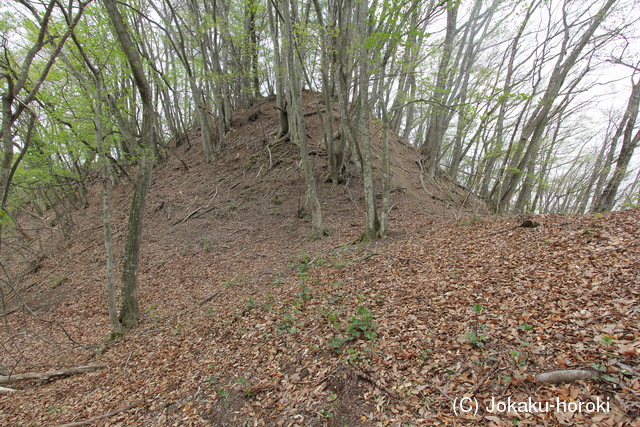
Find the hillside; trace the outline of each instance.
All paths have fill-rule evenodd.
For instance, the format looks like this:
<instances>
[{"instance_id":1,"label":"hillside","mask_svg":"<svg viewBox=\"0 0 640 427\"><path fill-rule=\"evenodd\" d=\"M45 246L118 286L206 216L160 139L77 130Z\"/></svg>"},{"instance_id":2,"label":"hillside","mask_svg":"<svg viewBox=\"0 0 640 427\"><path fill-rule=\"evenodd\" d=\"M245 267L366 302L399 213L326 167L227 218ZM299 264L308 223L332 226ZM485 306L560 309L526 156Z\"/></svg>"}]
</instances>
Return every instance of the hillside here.
<instances>
[{"instance_id":1,"label":"hillside","mask_svg":"<svg viewBox=\"0 0 640 427\"><path fill-rule=\"evenodd\" d=\"M90 189L88 209L73 211L73 224L62 237L60 220L51 210L39 221L32 217L19 218L25 228L37 229L37 238L9 264L21 278L15 285L29 309L14 294L3 296L6 315L1 331L0 376L101 363L104 369L45 382L29 381L5 385L19 391L0 396L0 425L26 426L87 425L206 426L607 425L640 425L640 258L639 209L602 215L530 217L540 225L533 228L518 227L524 218L486 217L480 202L453 185L420 182L413 149L400 143L394 144L390 238L363 245L351 244L363 230L364 212L360 179L354 174L346 185L320 184L324 163L320 123L309 98L305 98L307 128L325 224L336 232L321 241L307 242L310 227L304 211L304 178L298 164L297 149L289 144L270 147L266 143L278 122L270 100L236 114L226 147L215 162L206 164L195 132L190 135L191 149L183 146L156 167L147 206L140 273L140 304L144 314L139 325L119 341L101 346L109 331L105 285L101 187L97 179ZM493 401L527 402L583 402L584 410L573 413L552 408L547 411L488 412ZM114 191L114 232L117 260L121 259L131 185L124 180ZM600 378L555 385L535 383L536 373L576 368L601 370ZM465 397L476 399L480 406L476 413L460 413L454 403ZM607 402L606 410L594 410L587 402Z\"/></svg>"}]
</instances>

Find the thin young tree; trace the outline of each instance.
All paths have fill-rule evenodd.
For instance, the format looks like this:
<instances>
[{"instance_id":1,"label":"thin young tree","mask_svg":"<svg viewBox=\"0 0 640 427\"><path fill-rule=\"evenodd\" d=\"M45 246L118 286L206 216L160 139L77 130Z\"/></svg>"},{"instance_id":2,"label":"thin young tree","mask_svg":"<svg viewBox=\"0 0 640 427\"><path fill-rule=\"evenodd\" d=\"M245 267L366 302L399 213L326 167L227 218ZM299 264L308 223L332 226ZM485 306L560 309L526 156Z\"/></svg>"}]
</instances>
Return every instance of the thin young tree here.
<instances>
[{"instance_id":1,"label":"thin young tree","mask_svg":"<svg viewBox=\"0 0 640 427\"><path fill-rule=\"evenodd\" d=\"M287 113L292 140L299 146L303 170L307 188L306 194L307 202L311 206L312 224L311 239L315 240L323 237L325 233L322 223L322 216L321 207L317 195L315 179L310 163L306 137L306 128L302 110L302 66L296 38L294 32L294 26L293 21L298 17L295 0L283 0L280 4L285 26L285 38L286 44L285 48L286 64L288 79L288 100Z\"/></svg>"},{"instance_id":2,"label":"thin young tree","mask_svg":"<svg viewBox=\"0 0 640 427\"><path fill-rule=\"evenodd\" d=\"M140 247L147 195L152 177L153 162L152 155L155 144L155 133L154 129L156 113L153 103L153 98L150 85L140 56L117 4L116 0L102 0L113 27L114 35L118 41L127 60L142 103L142 118L139 153L140 157L138 175L129 215L124 253L121 287L121 308L118 320L118 328L113 333L120 334L125 332L136 324L139 316L138 293L138 272Z\"/></svg>"}]
</instances>

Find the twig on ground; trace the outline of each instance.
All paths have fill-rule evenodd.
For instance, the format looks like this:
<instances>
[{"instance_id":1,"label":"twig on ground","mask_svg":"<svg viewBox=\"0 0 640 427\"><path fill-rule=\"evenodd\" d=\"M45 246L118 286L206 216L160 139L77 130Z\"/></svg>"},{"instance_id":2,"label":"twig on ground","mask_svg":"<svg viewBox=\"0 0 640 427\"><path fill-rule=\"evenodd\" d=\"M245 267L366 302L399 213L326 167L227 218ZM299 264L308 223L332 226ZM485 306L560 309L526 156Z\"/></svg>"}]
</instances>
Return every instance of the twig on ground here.
<instances>
[{"instance_id":1,"label":"twig on ground","mask_svg":"<svg viewBox=\"0 0 640 427\"><path fill-rule=\"evenodd\" d=\"M68 423L59 425L56 427L74 427L90 425L99 420L111 417L120 413L134 408L141 405L144 402L141 400L136 402L117 409L105 414L88 419L84 421Z\"/></svg>"}]
</instances>

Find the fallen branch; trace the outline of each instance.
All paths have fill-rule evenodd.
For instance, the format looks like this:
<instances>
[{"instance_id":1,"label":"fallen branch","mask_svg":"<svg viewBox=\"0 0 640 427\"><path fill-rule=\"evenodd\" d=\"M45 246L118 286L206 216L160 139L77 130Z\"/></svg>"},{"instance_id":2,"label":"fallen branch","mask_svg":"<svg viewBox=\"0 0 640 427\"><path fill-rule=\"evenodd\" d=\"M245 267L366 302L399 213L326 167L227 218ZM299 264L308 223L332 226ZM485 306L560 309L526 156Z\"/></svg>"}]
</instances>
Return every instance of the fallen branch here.
<instances>
[{"instance_id":1,"label":"fallen branch","mask_svg":"<svg viewBox=\"0 0 640 427\"><path fill-rule=\"evenodd\" d=\"M454 402L457 400L447 394L445 391L436 385L433 385L442 395L451 401Z\"/></svg>"},{"instance_id":2,"label":"fallen branch","mask_svg":"<svg viewBox=\"0 0 640 427\"><path fill-rule=\"evenodd\" d=\"M123 412L138 406L144 402L142 400L131 404L112 411L106 414L94 417L84 421L68 423L56 426L59 427L74 427L90 425L99 420L102 419L111 417L121 412Z\"/></svg>"},{"instance_id":3,"label":"fallen branch","mask_svg":"<svg viewBox=\"0 0 640 427\"><path fill-rule=\"evenodd\" d=\"M198 306L199 307L203 306L204 305L212 300L217 296L222 293L222 291L218 291L213 294L199 303Z\"/></svg>"},{"instance_id":4,"label":"fallen branch","mask_svg":"<svg viewBox=\"0 0 640 427\"><path fill-rule=\"evenodd\" d=\"M503 370L507 368L496 368L493 370L488 374L479 382L475 385L471 391L466 394L470 395L474 395L479 389L481 387L492 377L498 372Z\"/></svg>"},{"instance_id":5,"label":"fallen branch","mask_svg":"<svg viewBox=\"0 0 640 427\"><path fill-rule=\"evenodd\" d=\"M588 379L598 375L597 371L587 370L559 370L557 371L547 372L536 375L536 382L540 383L544 383L557 384L564 382L571 382Z\"/></svg>"},{"instance_id":6,"label":"fallen branch","mask_svg":"<svg viewBox=\"0 0 640 427\"><path fill-rule=\"evenodd\" d=\"M0 387L0 394L6 394L16 392L17 390L9 388L4 387Z\"/></svg>"},{"instance_id":7,"label":"fallen branch","mask_svg":"<svg viewBox=\"0 0 640 427\"><path fill-rule=\"evenodd\" d=\"M40 381L49 380L55 378L63 377L91 372L105 368L105 365L88 365L86 366L82 366L53 371L42 373L29 373L6 376L0 376L0 384L7 384L21 381L36 380L42 380Z\"/></svg>"},{"instance_id":8,"label":"fallen branch","mask_svg":"<svg viewBox=\"0 0 640 427\"><path fill-rule=\"evenodd\" d=\"M377 380L368 374L358 369L353 368L356 372L357 377L367 381L376 387L383 391L392 398L397 400L401 400L402 396L398 392L383 385L381 381Z\"/></svg>"},{"instance_id":9,"label":"fallen branch","mask_svg":"<svg viewBox=\"0 0 640 427\"><path fill-rule=\"evenodd\" d=\"M190 208L196 200L197 200L198 196L194 196L196 197L189 203L185 209L186 214L182 220L175 221L171 226L179 224L177 223L182 223L188 220L190 217L201 209L201 207L189 213Z\"/></svg>"},{"instance_id":10,"label":"fallen branch","mask_svg":"<svg viewBox=\"0 0 640 427\"><path fill-rule=\"evenodd\" d=\"M195 214L203 208L201 207L199 207L187 215L186 215L182 221L179 222L183 223L185 222Z\"/></svg>"},{"instance_id":11,"label":"fallen branch","mask_svg":"<svg viewBox=\"0 0 640 427\"><path fill-rule=\"evenodd\" d=\"M619 361L616 365L629 372L639 377L640 377L640 372L631 367L620 362Z\"/></svg>"}]
</instances>

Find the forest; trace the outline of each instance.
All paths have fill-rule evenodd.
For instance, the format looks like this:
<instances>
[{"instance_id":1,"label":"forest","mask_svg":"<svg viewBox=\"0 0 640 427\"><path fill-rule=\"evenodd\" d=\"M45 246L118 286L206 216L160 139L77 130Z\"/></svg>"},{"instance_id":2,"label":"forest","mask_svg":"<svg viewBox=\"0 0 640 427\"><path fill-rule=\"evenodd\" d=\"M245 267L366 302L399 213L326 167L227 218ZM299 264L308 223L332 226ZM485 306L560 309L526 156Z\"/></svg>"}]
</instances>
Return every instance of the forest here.
<instances>
[{"instance_id":1,"label":"forest","mask_svg":"<svg viewBox=\"0 0 640 427\"><path fill-rule=\"evenodd\" d=\"M512 266L524 293L527 280L537 281L535 305L554 287L546 282L556 273L572 286L565 291L582 299L578 286L598 282L588 294L603 304L597 306L605 326L581 312L609 359L597 360L598 369L634 396L615 409L608 425L624 425L637 414L638 371L624 357L637 357L638 327L629 327L639 292L633 281L638 235L630 231L640 203L640 169L636 149L640 141L640 10L638 0L240 0L10 0L0 3L0 92L2 99L0 182L0 295L4 325L0 375L80 364L117 345L128 346L165 327L169 341L222 337L237 332L203 331L193 324L224 308L220 318L232 326L250 320L280 334L309 336L309 358L320 346L336 351L293 371L280 384L234 377L225 364L231 389L207 373L206 381L217 390L217 404L197 408L202 419L228 418L229 426L260 417L248 415L232 420L226 406L262 414L268 425L296 425L294 412L277 415L270 393L294 393L286 398L305 400L313 425L331 425L342 414L346 424L392 425L393 413L406 413L409 425L429 419L427 400L435 405L439 421L453 389L491 392L505 353L514 365L498 385L519 390L531 368L576 366L598 358L596 349L577 348L566 330L554 332L565 358L551 357L529 333L535 322L526 314L517 319L518 300L503 295L479 259L501 272L504 267L481 243L495 240L506 264L533 252L535 271ZM385 330L405 330L388 311L374 319L371 307L414 281L436 300L452 293L465 320L451 311L451 335L467 337L449 347L473 351L454 383L441 382L429 388L418 381L426 372L372 354L383 349ZM151 394L122 408L104 397L95 410L113 416L146 407L160 426L172 404L187 412L190 405L176 398L160 408ZM74 308L99 307L107 323L92 318L92 327L70 314L69 324L58 323L67 297L92 284ZM420 299L418 287L387 303L424 325L405 298ZM491 343L481 328L502 328L495 301L505 297L506 329ZM367 288L358 278L371 276L402 280L397 288ZM536 308L548 318L568 319L570 309L557 294L557 306ZM421 325L409 341L441 346L447 339L431 337ZM484 296L481 304L442 285L449 280ZM574 256L593 265L574 273L555 263ZM308 375L328 400L319 406L303 385ZM57 418L43 402L35 426L75 417ZM323 292L345 305L340 312L315 303ZM270 373L292 369L268 348ZM255 290L264 278L287 285L289 290ZM155 301L149 287L161 278L184 293L162 287ZM32 354L54 350L55 362L43 365ZM441 356L442 376L457 362L449 352ZM135 358L105 365L122 369L146 363ZM398 359L409 357L391 335L389 347ZM217 283L196 292L183 281ZM155 376L148 392L170 389ZM395 378L377 378L374 367L393 371ZM517 336L521 346L511 349L500 339ZM257 319L257 306L280 316ZM313 325L312 309L322 312L323 326ZM563 396L588 396L586 390L567 389ZM370 394L365 403L356 399L356 386ZM467 422L506 422L487 415ZM457 251L473 254L469 265L458 259ZM191 270L194 278L174 277L170 272ZM426 367L429 349L415 347ZM327 284L354 282L349 291ZM344 390L355 400L330 398ZM0 418L17 416L0 405ZM237 264L243 256L254 257L250 266ZM350 403L367 415L355 416L349 410ZM434 285L428 277L433 271L442 281ZM564 251L559 243L576 246L575 252ZM495 352L485 353L485 344L496 344ZM602 396L618 393L602 385ZM238 343L238 355L252 351ZM207 356L222 366L221 356Z\"/></svg>"},{"instance_id":2,"label":"forest","mask_svg":"<svg viewBox=\"0 0 640 427\"><path fill-rule=\"evenodd\" d=\"M262 97L276 96L282 121L276 137L293 140L306 158L302 131L295 126L302 90L314 91L317 108L339 111L339 123L324 122L324 146L328 154L327 182L341 183L350 158L365 175L369 161L368 136L363 124L371 117L419 151L423 174L455 181L486 201L493 213L569 213L602 212L638 204L640 177L632 160L640 135L637 131L638 98L637 3L632 1L583 2L563 1L387 1L361 2L185 1L123 3L112 8L110 2L44 2L11 0L2 7L2 69L3 117L2 208L15 209L27 200L42 204L75 191L82 197L90 170L105 166L116 180L130 164L146 171L153 160L170 154L173 147L189 143L187 130L197 128L202 130L202 146L208 162L223 149L234 109L246 108Z\"/></svg>"}]
</instances>

